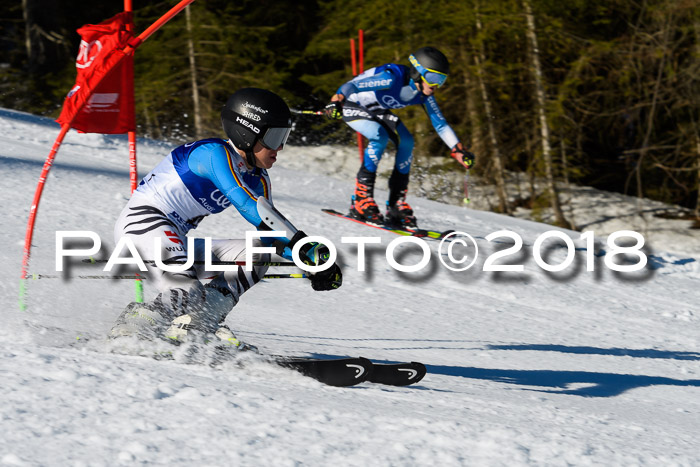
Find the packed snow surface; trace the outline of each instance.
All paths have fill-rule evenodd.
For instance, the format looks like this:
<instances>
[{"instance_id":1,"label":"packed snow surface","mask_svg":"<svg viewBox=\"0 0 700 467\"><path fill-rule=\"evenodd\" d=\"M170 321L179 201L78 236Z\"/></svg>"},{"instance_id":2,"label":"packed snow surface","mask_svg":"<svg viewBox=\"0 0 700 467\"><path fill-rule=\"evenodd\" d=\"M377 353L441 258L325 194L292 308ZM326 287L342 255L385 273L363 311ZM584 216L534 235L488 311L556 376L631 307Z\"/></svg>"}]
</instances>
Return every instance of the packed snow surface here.
<instances>
[{"instance_id":1,"label":"packed snow surface","mask_svg":"<svg viewBox=\"0 0 700 467\"><path fill-rule=\"evenodd\" d=\"M598 232L593 250L575 233L524 220L411 197L420 225L438 230L453 229L470 234L480 249L475 265L465 272L453 272L440 263L449 253L430 240L430 264L418 272L402 273L391 267L385 255L390 242L401 237L321 213L323 207L345 210L354 180L321 173L299 162L321 157L324 148L291 147L282 152L271 173L275 205L299 228L332 241L344 266L344 286L335 292L314 292L305 279L266 280L247 293L226 321L241 338L270 353L330 357L360 355L379 361L422 361L429 374L416 386L397 388L366 383L352 388L334 388L253 358L242 367L234 362L216 367L121 354L103 337L121 310L134 298L132 280L77 279L79 275L110 274L75 260L68 261L66 278L27 281L24 312L18 308L19 280L26 221L40 170L59 129L53 121L0 109L0 157L4 239L0 285L3 320L0 335L0 465L132 465L142 463L178 465L700 465L700 252L696 249L698 232L681 225L649 240L643 250L649 261L641 272L615 273L605 262L607 232ZM113 223L129 196L127 144L124 138L69 132L46 183L38 214L29 273L55 274L55 231L91 230L101 236L103 257L111 254ZM548 272L535 262L535 241L550 229L566 233L577 245L572 264L560 272ZM250 227L234 209L204 220L195 235L241 239ZM513 245L509 237L485 238L505 229L523 238L523 248L493 263L525 266L522 272L484 272L486 258ZM143 175L173 148L165 143L138 141L139 172ZM553 237L540 250L544 261L555 266L565 261L569 250ZM380 237L381 244L367 245L365 271L358 271L358 247L340 241L344 237ZM417 264L423 255L418 245L398 244L393 255L403 265ZM600 219L611 214L600 192ZM452 254L458 258L472 250L457 245ZM587 271L587 259L592 258L594 271ZM339 149L325 148L331 158ZM378 190L380 204L388 193ZM621 222L615 230L633 228ZM154 296L146 283L147 299Z\"/></svg>"}]
</instances>

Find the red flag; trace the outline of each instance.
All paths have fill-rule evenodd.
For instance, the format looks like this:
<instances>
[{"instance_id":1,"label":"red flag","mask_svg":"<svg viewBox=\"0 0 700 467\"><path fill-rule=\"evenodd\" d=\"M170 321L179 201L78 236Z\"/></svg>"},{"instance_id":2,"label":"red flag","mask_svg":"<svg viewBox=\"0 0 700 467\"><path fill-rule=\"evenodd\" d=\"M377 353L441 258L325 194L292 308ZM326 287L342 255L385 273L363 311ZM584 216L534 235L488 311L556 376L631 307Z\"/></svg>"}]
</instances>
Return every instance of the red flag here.
<instances>
[{"instance_id":1,"label":"red flag","mask_svg":"<svg viewBox=\"0 0 700 467\"><path fill-rule=\"evenodd\" d=\"M131 23L131 12L123 12L97 25L86 25L77 30L82 39L76 62L77 76L76 83L65 99L63 110L57 121L61 125L68 123L78 131L89 133L120 134L135 130L133 91L133 54L125 55L123 50L133 35L126 29Z\"/></svg>"}]
</instances>

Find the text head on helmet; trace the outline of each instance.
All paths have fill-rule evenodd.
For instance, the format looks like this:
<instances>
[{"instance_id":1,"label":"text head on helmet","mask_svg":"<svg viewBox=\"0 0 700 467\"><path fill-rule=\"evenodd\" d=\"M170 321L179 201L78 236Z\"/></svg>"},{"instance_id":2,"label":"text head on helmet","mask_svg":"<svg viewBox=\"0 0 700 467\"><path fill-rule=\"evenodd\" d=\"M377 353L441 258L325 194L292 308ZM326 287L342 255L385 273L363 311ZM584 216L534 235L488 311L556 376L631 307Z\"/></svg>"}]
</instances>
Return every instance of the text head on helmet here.
<instances>
[{"instance_id":1,"label":"text head on helmet","mask_svg":"<svg viewBox=\"0 0 700 467\"><path fill-rule=\"evenodd\" d=\"M243 88L232 94L227 101L222 110L221 117L224 131L235 147L245 152L249 165L255 166L254 148L258 142L265 148L272 150L282 150L291 131L291 113L288 106L280 96L268 90L256 88Z\"/></svg>"}]
</instances>

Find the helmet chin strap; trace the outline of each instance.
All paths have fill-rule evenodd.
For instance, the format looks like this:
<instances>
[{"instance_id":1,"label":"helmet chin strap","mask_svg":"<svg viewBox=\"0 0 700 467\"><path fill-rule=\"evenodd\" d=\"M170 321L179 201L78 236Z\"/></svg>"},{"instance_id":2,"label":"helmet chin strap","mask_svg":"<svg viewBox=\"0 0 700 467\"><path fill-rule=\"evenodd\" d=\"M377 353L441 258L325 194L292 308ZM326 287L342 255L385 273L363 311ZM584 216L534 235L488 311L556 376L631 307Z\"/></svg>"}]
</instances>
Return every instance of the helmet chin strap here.
<instances>
[{"instance_id":1,"label":"helmet chin strap","mask_svg":"<svg viewBox=\"0 0 700 467\"><path fill-rule=\"evenodd\" d=\"M414 81L417 85L418 90L423 94L424 94L424 86L426 85L421 78L416 83L416 81Z\"/></svg>"},{"instance_id":2,"label":"helmet chin strap","mask_svg":"<svg viewBox=\"0 0 700 467\"><path fill-rule=\"evenodd\" d=\"M246 161L252 168L256 168L257 166L257 162L252 148L247 150L239 149L243 151L246 157ZM234 149L239 150L232 142L229 138L228 142ZM253 149L254 147L256 145L253 145Z\"/></svg>"},{"instance_id":3,"label":"helmet chin strap","mask_svg":"<svg viewBox=\"0 0 700 467\"><path fill-rule=\"evenodd\" d=\"M252 149L250 149L244 151L246 156L246 160L251 167L256 168L257 166L257 162Z\"/></svg>"}]
</instances>

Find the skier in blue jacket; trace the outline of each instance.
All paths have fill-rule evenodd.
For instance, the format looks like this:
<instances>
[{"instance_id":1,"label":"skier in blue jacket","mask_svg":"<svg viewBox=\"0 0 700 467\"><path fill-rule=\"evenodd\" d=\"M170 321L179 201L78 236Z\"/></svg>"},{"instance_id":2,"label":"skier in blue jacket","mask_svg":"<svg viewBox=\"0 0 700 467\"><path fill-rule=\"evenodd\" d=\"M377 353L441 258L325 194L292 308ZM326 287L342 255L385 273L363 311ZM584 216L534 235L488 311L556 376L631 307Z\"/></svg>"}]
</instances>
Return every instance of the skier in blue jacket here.
<instances>
[{"instance_id":1,"label":"skier in blue jacket","mask_svg":"<svg viewBox=\"0 0 700 467\"><path fill-rule=\"evenodd\" d=\"M392 111L411 105L422 104L433 126L443 141L451 150L451 155L468 170L474 162L474 155L466 150L441 113L434 95L435 89L443 85L449 73L449 62L443 53L432 47L422 47L409 57L410 67L391 63L369 69L340 87L325 110L326 116L332 119L341 119L353 129L367 138L368 142L361 167L357 175L356 186L350 211L350 216L375 224L410 228L416 226L416 219L406 199L414 140L407 128ZM393 142L397 150L394 168L389 180L389 196L385 218L380 212L374 197L374 190L377 167L389 140Z\"/></svg>"},{"instance_id":2,"label":"skier in blue jacket","mask_svg":"<svg viewBox=\"0 0 700 467\"><path fill-rule=\"evenodd\" d=\"M287 104L277 95L264 89L244 88L231 95L222 111L222 126L229 140L213 138L186 144L175 149L142 180L116 222L114 233L116 244L126 237L132 241L148 268L148 280L160 293L153 302L145 303L131 303L122 313L110 332L111 337L132 336L145 338L164 337L176 340L186 339L188 334L214 334L223 341L236 346L240 344L225 324L225 318L244 292L261 280L268 266L257 265L249 272L243 265L226 272L208 272L204 270L205 243L203 239L195 239L192 253L197 263L184 271L170 272L157 268L153 263L157 252L164 262L173 261L185 262L188 256L188 233L206 216L219 213L231 205L257 230L286 231L286 237L256 239L255 247L274 243L282 256L291 259L291 249L307 235L296 228L273 206L270 179L267 172L277 160L278 152L283 149L291 129L291 114ZM214 261L245 261L246 245L244 239L213 239L211 246ZM342 285L342 272L336 263L327 269L311 275L311 283L314 290L334 290ZM302 242L300 256L307 264L319 266L327 262L329 251L325 245L313 242ZM269 261L269 254L254 254L254 262Z\"/></svg>"}]
</instances>

